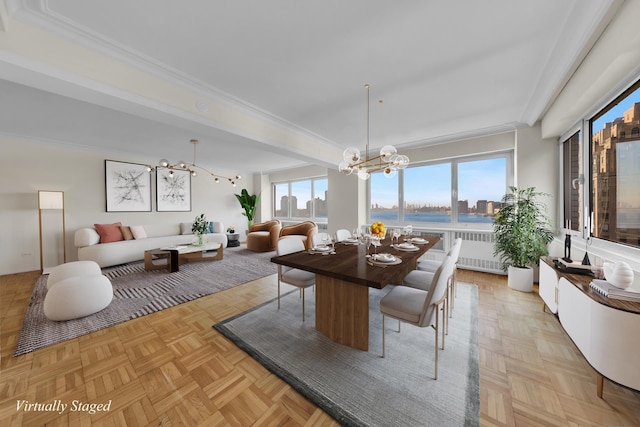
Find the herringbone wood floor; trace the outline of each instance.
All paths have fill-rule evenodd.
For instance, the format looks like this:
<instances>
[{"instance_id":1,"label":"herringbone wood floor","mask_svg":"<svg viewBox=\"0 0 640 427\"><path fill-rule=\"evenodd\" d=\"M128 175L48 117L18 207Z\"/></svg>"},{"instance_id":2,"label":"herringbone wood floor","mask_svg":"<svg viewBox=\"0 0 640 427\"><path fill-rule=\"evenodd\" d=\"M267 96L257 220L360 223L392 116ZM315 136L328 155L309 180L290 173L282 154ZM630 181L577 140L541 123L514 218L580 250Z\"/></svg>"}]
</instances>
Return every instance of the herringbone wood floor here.
<instances>
[{"instance_id":1,"label":"herringbone wood floor","mask_svg":"<svg viewBox=\"0 0 640 427\"><path fill-rule=\"evenodd\" d=\"M0 277L0 425L5 426L183 426L272 425L295 426L336 425L332 419L215 331L212 324L275 297L277 280L272 276L16 358L12 356L37 273L24 273ZM528 294L510 290L503 276L460 270L458 280L479 284L481 407L481 426L605 426L640 426L640 394L605 380L604 399L597 399L594 372L563 331L556 317L543 311L537 292ZM57 400L69 404L75 400L87 403L112 403L109 411L89 415L79 412L27 412L16 409L19 400L47 403Z\"/></svg>"}]
</instances>

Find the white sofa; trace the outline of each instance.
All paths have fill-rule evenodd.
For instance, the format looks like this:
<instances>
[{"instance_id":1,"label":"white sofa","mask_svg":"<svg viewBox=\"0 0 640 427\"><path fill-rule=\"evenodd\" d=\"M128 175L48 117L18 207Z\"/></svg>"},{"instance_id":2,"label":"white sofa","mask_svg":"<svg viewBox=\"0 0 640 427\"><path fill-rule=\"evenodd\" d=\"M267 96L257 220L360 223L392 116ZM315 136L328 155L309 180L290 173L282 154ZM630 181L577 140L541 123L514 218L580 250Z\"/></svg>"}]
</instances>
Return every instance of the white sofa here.
<instances>
[{"instance_id":1,"label":"white sofa","mask_svg":"<svg viewBox=\"0 0 640 427\"><path fill-rule=\"evenodd\" d=\"M190 231L190 224L182 224L155 224L142 226L146 234L146 238L118 241L106 243L100 243L100 236L94 227L82 228L76 231L74 237L74 243L78 250L78 260L84 260L95 261L102 268L144 259L144 251L157 248L174 245L192 244L195 240L195 236ZM212 243L221 243L226 249L228 241L222 222L215 222L214 233L204 235L205 242ZM182 229L185 234L181 233Z\"/></svg>"}]
</instances>

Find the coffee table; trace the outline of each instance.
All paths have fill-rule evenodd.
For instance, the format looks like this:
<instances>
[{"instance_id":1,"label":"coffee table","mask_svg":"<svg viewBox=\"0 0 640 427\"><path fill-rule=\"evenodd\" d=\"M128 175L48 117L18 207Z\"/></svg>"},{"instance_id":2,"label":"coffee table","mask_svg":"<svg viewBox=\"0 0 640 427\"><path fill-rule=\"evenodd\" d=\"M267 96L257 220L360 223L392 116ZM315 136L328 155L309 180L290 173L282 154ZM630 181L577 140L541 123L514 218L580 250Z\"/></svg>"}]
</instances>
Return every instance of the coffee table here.
<instances>
[{"instance_id":1,"label":"coffee table","mask_svg":"<svg viewBox=\"0 0 640 427\"><path fill-rule=\"evenodd\" d=\"M168 269L170 273L179 271L179 265L190 262L206 261L223 260L223 245L219 243L209 243L201 246L189 245L159 248L145 251L144 254L145 270ZM157 264L152 261L162 259L166 261L161 264Z\"/></svg>"}]
</instances>

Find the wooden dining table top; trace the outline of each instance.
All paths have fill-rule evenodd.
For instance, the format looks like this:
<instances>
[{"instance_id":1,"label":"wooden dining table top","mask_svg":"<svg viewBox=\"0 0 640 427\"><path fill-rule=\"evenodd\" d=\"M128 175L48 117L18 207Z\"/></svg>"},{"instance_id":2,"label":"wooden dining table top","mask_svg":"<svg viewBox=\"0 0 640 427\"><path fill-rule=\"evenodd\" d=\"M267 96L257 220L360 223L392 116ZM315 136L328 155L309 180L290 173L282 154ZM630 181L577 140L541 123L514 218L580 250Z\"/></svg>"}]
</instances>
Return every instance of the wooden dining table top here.
<instances>
[{"instance_id":1,"label":"wooden dining table top","mask_svg":"<svg viewBox=\"0 0 640 427\"><path fill-rule=\"evenodd\" d=\"M402 260L401 264L381 266L372 265L368 262L366 245L346 244L341 242L335 243L335 254L324 255L307 251L303 251L271 258L271 262L299 269L365 286L381 289L390 284L400 284L405 275L416 268L417 260L441 239L436 236L428 236L426 244L415 244L418 250L412 251L403 251L392 247L390 238L385 238L377 249L376 253L389 253ZM370 254L374 253L373 244L370 249ZM399 241L403 242L404 238L400 237Z\"/></svg>"}]
</instances>

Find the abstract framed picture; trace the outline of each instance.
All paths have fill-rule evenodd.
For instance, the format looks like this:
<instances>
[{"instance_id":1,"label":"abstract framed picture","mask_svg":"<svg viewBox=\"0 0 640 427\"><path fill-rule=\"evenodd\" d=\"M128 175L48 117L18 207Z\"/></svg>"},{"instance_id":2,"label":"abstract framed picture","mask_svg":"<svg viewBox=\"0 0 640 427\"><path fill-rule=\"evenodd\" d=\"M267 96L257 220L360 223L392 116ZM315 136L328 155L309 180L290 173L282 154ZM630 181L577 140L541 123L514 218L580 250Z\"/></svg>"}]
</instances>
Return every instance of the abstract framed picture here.
<instances>
[{"instance_id":1,"label":"abstract framed picture","mask_svg":"<svg viewBox=\"0 0 640 427\"><path fill-rule=\"evenodd\" d=\"M151 177L147 165L124 162L109 160L105 160L106 212L149 212L152 210L151 195Z\"/></svg>"},{"instance_id":2,"label":"abstract framed picture","mask_svg":"<svg viewBox=\"0 0 640 427\"><path fill-rule=\"evenodd\" d=\"M159 212L177 212L175 211L186 212L191 211L191 175L189 171L178 170L174 170L163 168L156 168L156 210Z\"/></svg>"}]
</instances>

